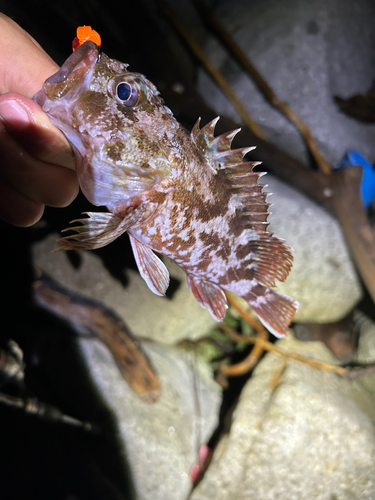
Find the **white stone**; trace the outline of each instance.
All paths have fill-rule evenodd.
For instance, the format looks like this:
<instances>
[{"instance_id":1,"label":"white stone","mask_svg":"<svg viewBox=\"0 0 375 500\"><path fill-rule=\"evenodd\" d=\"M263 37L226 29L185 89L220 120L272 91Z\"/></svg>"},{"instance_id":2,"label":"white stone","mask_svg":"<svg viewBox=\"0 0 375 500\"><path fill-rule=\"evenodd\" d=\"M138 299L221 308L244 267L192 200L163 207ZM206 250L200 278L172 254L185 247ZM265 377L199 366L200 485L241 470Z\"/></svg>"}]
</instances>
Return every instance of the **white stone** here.
<instances>
[{"instance_id":1,"label":"white stone","mask_svg":"<svg viewBox=\"0 0 375 500\"><path fill-rule=\"evenodd\" d=\"M362 289L348 250L338 221L323 209L300 193L271 175L266 176L268 186L267 190L274 194L268 199L273 203L269 229L276 236L283 238L293 247L295 255L292 269L287 279L284 283L277 282L277 290L296 299L300 303L300 307L295 317L296 321L325 323L337 321L341 319L353 309L362 297Z\"/></svg>"},{"instance_id":2,"label":"white stone","mask_svg":"<svg viewBox=\"0 0 375 500\"><path fill-rule=\"evenodd\" d=\"M319 500L350 500L357 498L368 500L375 498L375 405L370 392L364 388L358 380L348 381L332 373L313 368L295 361L289 361L283 372L283 360L278 354L270 353L261 362L245 386L234 414L229 434L223 438L216 449L210 466L203 479L191 496L191 500L275 500L297 500L304 498ZM319 342L302 343L289 336L276 344L281 348L330 363L336 363L333 355ZM278 372L280 376L279 385L274 385Z\"/></svg>"},{"instance_id":3,"label":"white stone","mask_svg":"<svg viewBox=\"0 0 375 500\"><path fill-rule=\"evenodd\" d=\"M161 394L157 403L149 404L133 393L122 377L109 352L99 341L81 340L80 346L94 383L115 418L118 430L118 440L122 445L125 460L129 466L137 500L186 500L191 488L190 472L193 465L197 460L199 446L208 441L217 425L221 401L221 388L213 381L211 371L207 365L196 358L194 360L180 349L146 343L142 344L160 378L161 386Z\"/></svg>"}]
</instances>

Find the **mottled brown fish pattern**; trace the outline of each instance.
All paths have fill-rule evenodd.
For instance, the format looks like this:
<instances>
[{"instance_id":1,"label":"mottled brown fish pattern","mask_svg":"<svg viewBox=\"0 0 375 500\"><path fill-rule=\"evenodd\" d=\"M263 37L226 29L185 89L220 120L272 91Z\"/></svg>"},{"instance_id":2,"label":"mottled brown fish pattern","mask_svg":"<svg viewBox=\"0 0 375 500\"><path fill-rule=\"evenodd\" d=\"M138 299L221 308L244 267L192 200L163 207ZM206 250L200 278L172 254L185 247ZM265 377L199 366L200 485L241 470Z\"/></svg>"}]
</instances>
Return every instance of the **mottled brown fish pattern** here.
<instances>
[{"instance_id":1,"label":"mottled brown fish pattern","mask_svg":"<svg viewBox=\"0 0 375 500\"><path fill-rule=\"evenodd\" d=\"M140 273L154 293L164 295L169 283L169 274L164 264L154 252L164 255L181 267L186 273L189 286L198 302L209 311L220 322L226 314L227 304L224 289L243 297L268 329L277 336L284 335L298 307L296 300L271 289L277 280L285 281L292 265L293 252L289 244L266 231L269 203L258 178L263 174L252 170L257 163L244 161L245 154L253 148L231 149L231 143L238 130L215 137L214 132L218 118L200 128L199 119L190 133L180 125L165 105L154 85L141 74L128 72L128 65L109 58L92 42L86 42L71 55L58 72L46 81L41 91L34 97L56 126L66 135L76 154L79 183L84 194L94 205L107 207L108 213L87 213L88 217L76 220L77 225L68 229L75 232L59 240L62 250L97 248L106 245L125 232L128 233Z\"/></svg>"}]
</instances>

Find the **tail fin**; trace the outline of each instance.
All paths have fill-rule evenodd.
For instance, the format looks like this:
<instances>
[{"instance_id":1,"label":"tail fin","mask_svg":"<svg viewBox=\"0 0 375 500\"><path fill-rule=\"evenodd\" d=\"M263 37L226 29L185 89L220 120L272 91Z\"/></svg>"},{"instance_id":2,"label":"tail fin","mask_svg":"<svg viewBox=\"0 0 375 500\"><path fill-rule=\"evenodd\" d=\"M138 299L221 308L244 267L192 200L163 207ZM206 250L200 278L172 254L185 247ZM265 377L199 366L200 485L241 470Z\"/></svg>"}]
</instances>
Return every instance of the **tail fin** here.
<instances>
[{"instance_id":1,"label":"tail fin","mask_svg":"<svg viewBox=\"0 0 375 500\"><path fill-rule=\"evenodd\" d=\"M286 333L289 325L298 309L299 303L291 298L285 295L270 289L264 287L260 285L256 285L249 294L242 297L247 301L259 318L265 327L278 338L283 337Z\"/></svg>"}]
</instances>

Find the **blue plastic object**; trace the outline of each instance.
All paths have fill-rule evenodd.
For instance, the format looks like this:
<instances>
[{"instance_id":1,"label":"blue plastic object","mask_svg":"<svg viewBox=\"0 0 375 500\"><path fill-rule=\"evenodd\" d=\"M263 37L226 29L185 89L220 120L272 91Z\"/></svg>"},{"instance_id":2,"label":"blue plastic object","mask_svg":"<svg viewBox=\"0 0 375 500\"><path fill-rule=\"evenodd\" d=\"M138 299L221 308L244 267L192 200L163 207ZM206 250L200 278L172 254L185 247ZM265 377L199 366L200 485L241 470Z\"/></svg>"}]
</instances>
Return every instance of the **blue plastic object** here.
<instances>
[{"instance_id":1,"label":"blue plastic object","mask_svg":"<svg viewBox=\"0 0 375 500\"><path fill-rule=\"evenodd\" d=\"M344 158L334 167L337 168L348 166L362 166L363 170L360 189L361 191L361 197L363 205L368 208L372 201L375 197L375 170L373 166L360 154L354 150L348 150Z\"/></svg>"}]
</instances>

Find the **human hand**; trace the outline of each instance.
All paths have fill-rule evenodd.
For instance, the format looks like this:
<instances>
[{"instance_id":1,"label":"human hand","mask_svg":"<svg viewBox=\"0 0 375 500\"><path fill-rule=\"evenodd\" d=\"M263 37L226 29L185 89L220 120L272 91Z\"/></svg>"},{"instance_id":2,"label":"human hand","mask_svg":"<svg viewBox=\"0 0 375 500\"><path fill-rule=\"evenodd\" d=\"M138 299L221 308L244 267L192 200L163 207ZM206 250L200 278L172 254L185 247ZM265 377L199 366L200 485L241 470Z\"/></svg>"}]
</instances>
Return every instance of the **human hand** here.
<instances>
[{"instance_id":1,"label":"human hand","mask_svg":"<svg viewBox=\"0 0 375 500\"><path fill-rule=\"evenodd\" d=\"M0 13L0 95L0 129L0 218L16 226L30 226L41 218L45 205L56 207L68 206L78 193L78 182L74 171L75 163L74 155L65 137L49 120L47 116L31 98L42 86L45 80L59 69L58 67L31 36L5 15Z\"/></svg>"}]
</instances>

